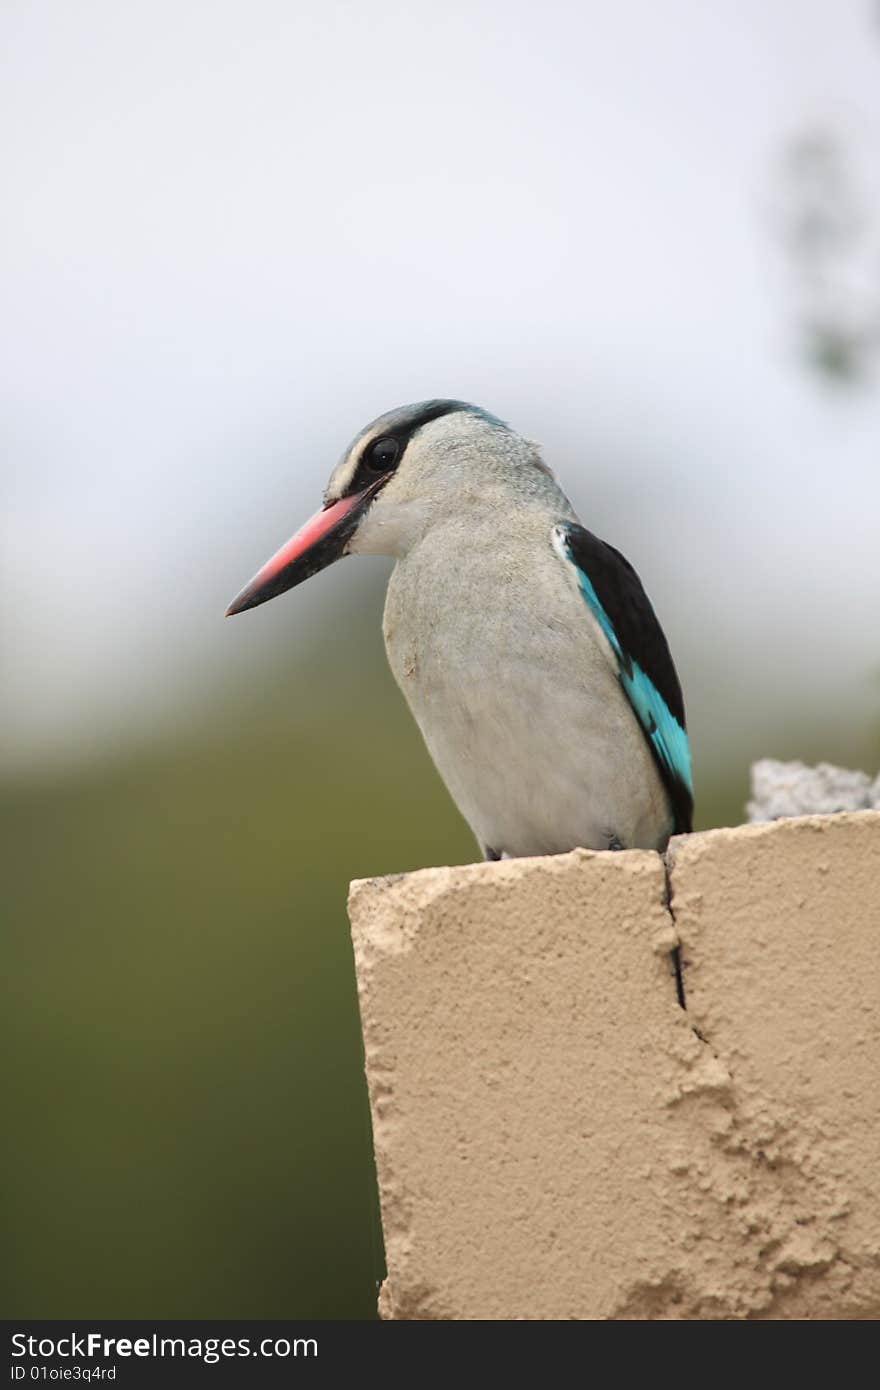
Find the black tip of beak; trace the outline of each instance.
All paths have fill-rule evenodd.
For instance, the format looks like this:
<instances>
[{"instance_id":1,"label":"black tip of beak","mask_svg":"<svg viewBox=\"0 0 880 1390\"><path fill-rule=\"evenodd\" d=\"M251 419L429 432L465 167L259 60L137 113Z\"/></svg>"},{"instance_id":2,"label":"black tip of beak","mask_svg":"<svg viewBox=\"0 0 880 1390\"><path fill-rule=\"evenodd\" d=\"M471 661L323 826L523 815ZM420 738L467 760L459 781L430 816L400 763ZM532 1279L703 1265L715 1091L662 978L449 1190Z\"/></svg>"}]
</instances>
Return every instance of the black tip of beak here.
<instances>
[{"instance_id":1,"label":"black tip of beak","mask_svg":"<svg viewBox=\"0 0 880 1390\"><path fill-rule=\"evenodd\" d=\"M246 591L242 591L232 602L225 611L224 616L227 617L233 616L241 612L245 611L252 606L246 599Z\"/></svg>"},{"instance_id":2,"label":"black tip of beak","mask_svg":"<svg viewBox=\"0 0 880 1390\"><path fill-rule=\"evenodd\" d=\"M308 577L312 570L311 565L301 563L291 564L267 575L262 571L236 596L226 610L224 616L229 617L257 607Z\"/></svg>"}]
</instances>

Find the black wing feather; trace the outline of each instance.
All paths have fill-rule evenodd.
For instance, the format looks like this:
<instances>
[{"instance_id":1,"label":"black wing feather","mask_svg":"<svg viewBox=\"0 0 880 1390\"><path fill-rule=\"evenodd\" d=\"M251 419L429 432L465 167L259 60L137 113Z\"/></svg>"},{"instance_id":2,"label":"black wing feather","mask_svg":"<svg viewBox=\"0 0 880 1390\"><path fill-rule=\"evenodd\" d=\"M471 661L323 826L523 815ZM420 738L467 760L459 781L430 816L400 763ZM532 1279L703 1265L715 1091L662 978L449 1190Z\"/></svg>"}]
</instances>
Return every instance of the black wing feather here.
<instances>
[{"instance_id":1,"label":"black wing feather","mask_svg":"<svg viewBox=\"0 0 880 1390\"><path fill-rule=\"evenodd\" d=\"M620 552L576 523L566 523L563 528L572 560L589 580L613 628L620 650L620 661L630 676L635 662L654 686L682 730L686 730L685 710L681 687L665 636L635 569ZM647 729L642 728L672 805L677 834L692 830L693 800L691 791L660 757Z\"/></svg>"}]
</instances>

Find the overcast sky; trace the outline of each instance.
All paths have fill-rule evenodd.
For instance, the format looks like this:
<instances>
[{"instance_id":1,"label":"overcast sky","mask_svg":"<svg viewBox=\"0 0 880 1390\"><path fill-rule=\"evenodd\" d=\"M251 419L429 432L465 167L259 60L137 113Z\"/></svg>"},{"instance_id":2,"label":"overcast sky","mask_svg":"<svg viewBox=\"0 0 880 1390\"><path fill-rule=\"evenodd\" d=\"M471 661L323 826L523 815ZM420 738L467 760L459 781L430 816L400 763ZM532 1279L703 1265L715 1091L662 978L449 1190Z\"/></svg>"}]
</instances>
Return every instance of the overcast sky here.
<instances>
[{"instance_id":1,"label":"overcast sky","mask_svg":"<svg viewBox=\"0 0 880 1390\"><path fill-rule=\"evenodd\" d=\"M880 23L870 0L627 0L623 3L368 3L317 0L6 2L0 38L4 209L0 330L3 359L2 633L7 654L6 751L14 761L61 755L74 738L169 703L204 670L256 660L268 641L291 640L293 621L237 620L234 645L219 615L239 586L315 505L337 455L366 420L404 401L448 395L477 401L542 443L586 524L621 547L641 571L669 634L704 738L726 689L731 727L751 701L772 698L863 721L878 711L880 398L876 382L834 387L807 369L797 350L792 291L774 229L781 162L793 139L827 129L852 146L859 169L880 172ZM301 611L345 601L345 583L327 579Z\"/></svg>"}]
</instances>

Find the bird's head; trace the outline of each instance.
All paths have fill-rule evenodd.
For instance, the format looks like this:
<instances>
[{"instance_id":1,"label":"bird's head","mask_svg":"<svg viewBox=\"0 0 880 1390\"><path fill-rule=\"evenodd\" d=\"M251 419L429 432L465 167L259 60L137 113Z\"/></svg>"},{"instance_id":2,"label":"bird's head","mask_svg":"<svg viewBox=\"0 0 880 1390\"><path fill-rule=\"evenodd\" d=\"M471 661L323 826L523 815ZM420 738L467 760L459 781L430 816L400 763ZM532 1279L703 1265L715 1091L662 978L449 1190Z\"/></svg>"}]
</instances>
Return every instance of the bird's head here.
<instances>
[{"instance_id":1,"label":"bird's head","mask_svg":"<svg viewBox=\"0 0 880 1390\"><path fill-rule=\"evenodd\" d=\"M533 447L500 421L477 407L456 400L431 400L389 411L368 425L353 441L333 472L325 492L324 505L256 574L227 609L228 616L252 608L290 589L349 552L366 551L402 555L425 528L457 503L483 501L496 483L516 472L530 488L527 479L547 481L547 471Z\"/></svg>"}]
</instances>

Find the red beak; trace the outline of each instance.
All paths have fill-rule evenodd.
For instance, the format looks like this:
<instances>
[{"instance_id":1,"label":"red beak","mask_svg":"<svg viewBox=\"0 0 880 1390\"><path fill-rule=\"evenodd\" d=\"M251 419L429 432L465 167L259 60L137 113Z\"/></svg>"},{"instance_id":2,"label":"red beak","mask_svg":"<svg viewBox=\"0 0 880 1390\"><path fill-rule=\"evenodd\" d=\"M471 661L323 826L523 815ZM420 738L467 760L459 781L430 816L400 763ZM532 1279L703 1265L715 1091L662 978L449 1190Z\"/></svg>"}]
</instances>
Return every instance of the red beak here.
<instances>
[{"instance_id":1,"label":"red beak","mask_svg":"<svg viewBox=\"0 0 880 1390\"><path fill-rule=\"evenodd\" d=\"M259 605L293 587L341 557L361 518L382 482L382 478L363 491L340 499L326 506L301 527L292 538L276 552L237 596L226 610L227 617Z\"/></svg>"}]
</instances>

